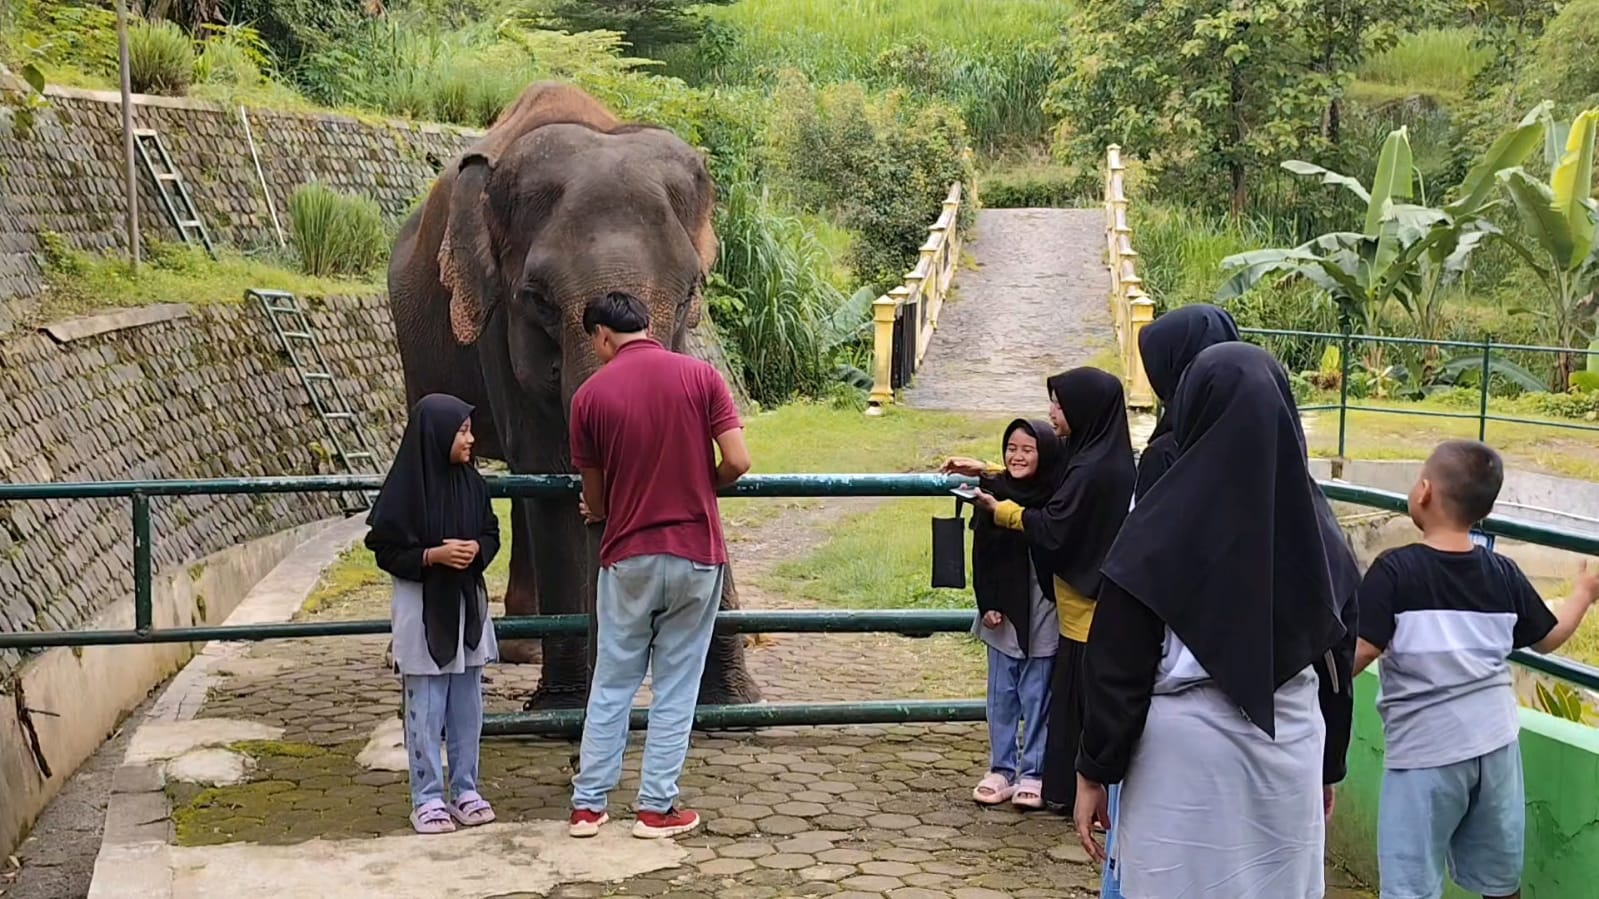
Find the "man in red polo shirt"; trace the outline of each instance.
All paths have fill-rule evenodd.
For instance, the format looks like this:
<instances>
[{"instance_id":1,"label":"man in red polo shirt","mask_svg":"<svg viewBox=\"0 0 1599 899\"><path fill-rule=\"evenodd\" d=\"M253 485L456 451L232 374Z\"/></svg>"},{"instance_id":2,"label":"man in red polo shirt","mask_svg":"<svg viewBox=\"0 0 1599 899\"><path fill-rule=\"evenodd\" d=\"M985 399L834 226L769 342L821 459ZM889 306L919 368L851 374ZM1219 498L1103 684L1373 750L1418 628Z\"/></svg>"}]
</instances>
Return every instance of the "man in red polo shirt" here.
<instances>
[{"instance_id":1,"label":"man in red polo shirt","mask_svg":"<svg viewBox=\"0 0 1599 899\"><path fill-rule=\"evenodd\" d=\"M648 668L653 690L633 835L643 838L669 837L693 830L701 822L696 812L676 808L677 784L686 756L697 695L721 595L727 557L715 492L734 483L751 467L740 419L727 384L710 364L666 349L648 336L649 310L636 296L614 293L588 303L582 321L604 366L574 393L570 418L571 458L583 481L582 513L590 523L605 522L597 589L597 646L569 824L572 836L593 836L607 820L607 795L619 783L632 703Z\"/></svg>"}]
</instances>

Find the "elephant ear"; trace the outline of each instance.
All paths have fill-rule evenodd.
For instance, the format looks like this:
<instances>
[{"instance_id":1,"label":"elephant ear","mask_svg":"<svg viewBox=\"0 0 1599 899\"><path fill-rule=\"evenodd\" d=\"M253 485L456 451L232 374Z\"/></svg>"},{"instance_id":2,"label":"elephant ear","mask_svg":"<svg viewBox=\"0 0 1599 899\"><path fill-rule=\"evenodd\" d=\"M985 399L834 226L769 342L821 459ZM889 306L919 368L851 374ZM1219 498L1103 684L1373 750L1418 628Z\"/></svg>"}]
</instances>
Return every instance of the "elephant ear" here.
<instances>
[{"instance_id":1,"label":"elephant ear","mask_svg":"<svg viewBox=\"0 0 1599 899\"><path fill-rule=\"evenodd\" d=\"M498 291L500 279L489 232L483 213L487 203L485 189L491 170L488 161L479 155L471 154L463 158L455 177L449 201L449 214L438 257L441 282L450 290L450 321L453 335L458 344L469 345L475 342L481 332L487 311Z\"/></svg>"}]
</instances>

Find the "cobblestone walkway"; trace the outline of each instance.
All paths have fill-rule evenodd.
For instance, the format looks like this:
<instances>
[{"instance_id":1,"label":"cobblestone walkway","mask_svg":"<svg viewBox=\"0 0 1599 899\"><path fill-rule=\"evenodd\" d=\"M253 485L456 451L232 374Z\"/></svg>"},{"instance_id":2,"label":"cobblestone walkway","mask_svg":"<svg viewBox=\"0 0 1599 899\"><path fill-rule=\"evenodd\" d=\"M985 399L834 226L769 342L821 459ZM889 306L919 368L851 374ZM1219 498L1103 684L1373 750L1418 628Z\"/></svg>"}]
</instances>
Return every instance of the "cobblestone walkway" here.
<instances>
[{"instance_id":1,"label":"cobblestone walkway","mask_svg":"<svg viewBox=\"0 0 1599 899\"><path fill-rule=\"evenodd\" d=\"M680 842L689 854L682 865L613 883L567 883L550 896L669 895L674 897L879 896L908 897L1088 897L1097 895L1097 872L1085 862L1065 821L1050 814L980 809L968 797L987 760L986 731L979 725L783 729L696 735L682 781L685 803L705 813L705 831ZM280 738L233 744L254 761L249 782L226 787L168 781L175 842L185 846L362 839L408 834L405 772L369 769L357 760L378 726L393 721L398 709L397 681L383 669L382 637L264 643L224 666L198 717L247 721L282 729ZM774 701L979 696L983 682L977 655L963 651L956 636L912 640L893 636L781 634L752 642L748 661L767 698ZM573 742L553 739L506 740L484 741L482 783L504 823L563 820L567 810ZM760 591L761 574L772 564L816 544L833 513L797 509L740 535L732 546L747 606L788 607L792 602ZM503 665L491 668L489 711L513 711L537 678L531 667ZM613 797L614 828L626 828L637 775L640 734L628 752L622 786ZM387 611L379 590L318 611L316 618L372 617Z\"/></svg>"},{"instance_id":2,"label":"cobblestone walkway","mask_svg":"<svg viewBox=\"0 0 1599 899\"><path fill-rule=\"evenodd\" d=\"M568 808L573 742L560 739L491 739L484 741L481 782L502 822L474 836L410 837L405 773L374 762L374 749L397 740L398 683L384 667L384 638L344 638L261 643L212 665L208 691L192 725L222 734L197 753L246 758L244 782L207 786L204 777L159 776L159 768L122 768L117 777L132 800L107 828L153 836L171 861L157 871L177 899L207 894L192 878L215 879L236 868L234 894L244 899L272 895L273 878L331 878L344 884L339 895L446 895L371 886L370 879L422 855L444 864L454 844L491 867L447 892L452 897L671 895L682 899L810 896L975 899L1097 896L1097 870L1086 862L1066 821L1049 814L978 808L969 798L973 783L986 769L986 733L981 725L803 728L695 735L682 782L684 803L705 813L706 828L669 849L673 858L640 864L626 834L638 772L639 738L630 747L609 833L584 847L587 873L549 879L529 893L522 858L571 872L574 847L558 830ZM980 657L954 635L915 640L890 636L782 634L751 642L749 664L769 700L978 696L983 684ZM816 545L839 509L800 508L738 533L732 545L746 604L757 608L795 605L761 590L762 573ZM532 667L501 665L486 688L489 711L514 711L537 678ZM373 584L314 612L312 619L376 617L387 611L382 588ZM148 745L183 734L179 723L141 727L129 757L149 761ZM153 895L131 885L99 895ZM1328 896L1363 896L1334 887Z\"/></svg>"},{"instance_id":3,"label":"cobblestone walkway","mask_svg":"<svg viewBox=\"0 0 1599 899\"><path fill-rule=\"evenodd\" d=\"M1000 209L980 211L974 237L966 246L979 267L956 275L956 294L941 312L939 325L912 386L904 392L905 403L914 408L1011 414L1042 413L1048 408L1042 381L1050 374L1088 362L1114 347L1114 335L1108 307L1108 276L1103 264L1104 238L1103 212L1096 209Z\"/></svg>"}]
</instances>

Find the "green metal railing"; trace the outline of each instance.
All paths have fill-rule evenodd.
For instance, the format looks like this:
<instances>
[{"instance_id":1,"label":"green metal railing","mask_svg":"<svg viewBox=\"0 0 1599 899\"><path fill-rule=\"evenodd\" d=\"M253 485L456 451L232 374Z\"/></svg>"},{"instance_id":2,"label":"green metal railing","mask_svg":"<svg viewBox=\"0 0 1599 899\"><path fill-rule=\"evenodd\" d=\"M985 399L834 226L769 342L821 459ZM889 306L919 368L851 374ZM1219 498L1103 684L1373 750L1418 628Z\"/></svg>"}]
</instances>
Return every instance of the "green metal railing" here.
<instances>
[{"instance_id":1,"label":"green metal railing","mask_svg":"<svg viewBox=\"0 0 1599 899\"><path fill-rule=\"evenodd\" d=\"M1599 355L1599 350L1561 348L1545 346L1496 343L1490 339L1474 342L1341 333L1255 328L1240 328L1244 336L1317 340L1338 344L1340 352L1339 402L1301 406L1300 412L1338 411L1338 459L1346 458L1348 415L1351 410L1371 413L1478 421L1478 439L1486 443L1488 422L1534 425L1561 429L1599 433L1599 425L1562 421L1546 418L1531 418L1489 414L1493 354L1514 352L1580 356ZM1474 413L1387 407L1350 403L1348 393L1353 352L1362 344L1369 344L1462 350L1480 353L1478 410Z\"/></svg>"},{"instance_id":2,"label":"green metal railing","mask_svg":"<svg viewBox=\"0 0 1599 899\"><path fill-rule=\"evenodd\" d=\"M0 502L49 499L131 498L132 513L135 626L133 630L88 630L0 633L0 649L37 649L46 647L262 640L383 634L391 629L388 619L161 628L153 627L152 590L153 548L152 499L174 496L345 492L378 488L379 477L339 476L38 484L0 484ZM792 703L703 706L696 713L696 726L703 728L923 722L978 721L985 717L982 700L959 700ZM911 637L970 630L976 613L970 610L731 610L718 613L718 633L775 632L806 633L888 632ZM942 497L953 487L974 482L971 478L929 474L799 474L750 476L722 495L733 497ZM1599 538L1539 524L1495 516L1481 526L1486 533L1585 554L1599 555ZM549 710L486 716L485 734L572 734L581 729L582 710ZM510 616L494 621L497 635L508 639L587 634L588 615ZM501 497L576 496L579 482L572 476L502 475L488 478L491 494ZM1516 653L1516 662L1587 687L1599 690L1599 670L1561 657ZM1403 495L1337 482L1321 482L1321 489L1332 500L1400 512L1406 508ZM644 727L645 710L634 710L633 727Z\"/></svg>"}]
</instances>

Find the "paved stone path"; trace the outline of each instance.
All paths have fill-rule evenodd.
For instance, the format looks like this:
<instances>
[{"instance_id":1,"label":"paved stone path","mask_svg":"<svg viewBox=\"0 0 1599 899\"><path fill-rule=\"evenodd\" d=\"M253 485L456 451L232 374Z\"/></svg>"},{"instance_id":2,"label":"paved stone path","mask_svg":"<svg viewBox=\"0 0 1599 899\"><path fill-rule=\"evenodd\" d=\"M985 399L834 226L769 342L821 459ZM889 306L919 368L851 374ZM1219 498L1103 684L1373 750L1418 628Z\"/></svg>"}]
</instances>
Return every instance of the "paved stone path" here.
<instances>
[{"instance_id":1,"label":"paved stone path","mask_svg":"<svg viewBox=\"0 0 1599 899\"><path fill-rule=\"evenodd\" d=\"M1108 302L1108 276L1103 261L1105 242L1103 213L1096 209L997 209L979 211L975 233L966 246L979 267L957 273L955 297L942 309L938 328L911 387L904 392L904 403L913 408L1010 414L1042 413L1048 408L1043 382L1048 375L1086 363L1115 347Z\"/></svg>"},{"instance_id":2,"label":"paved stone path","mask_svg":"<svg viewBox=\"0 0 1599 899\"><path fill-rule=\"evenodd\" d=\"M811 896L976 899L1096 896L1098 872L1083 857L1067 822L1052 815L976 807L969 798L972 785L986 769L986 732L981 725L798 728L696 735L682 781L685 804L706 814L706 827L668 849L630 849L628 805L637 787L639 740L629 750L609 832L576 854L556 823L567 814L573 742L560 739L491 739L484 742L481 783L501 817L495 827L444 839L409 836L404 765L381 761L397 741L398 683L385 668L382 637L212 645L185 695L162 694L157 708L189 708L196 692L203 700L191 721L173 714L136 732L113 799L106 847L97 876L92 895L184 898L205 895L225 875L236 899L273 895L273 884L337 881L350 896L671 896L685 899ZM917 640L889 636L781 634L750 641L749 664L770 701L979 696L983 687L981 656L955 634ZM747 606L794 606L759 587L771 565L814 548L839 509L800 506L735 535L732 548ZM530 666L495 666L487 690L489 711L514 710L536 679ZM387 611L383 588L375 583L305 617L316 619L374 617ZM418 857L449 868L455 845L490 873L475 871L469 882L415 885Z\"/></svg>"}]
</instances>

